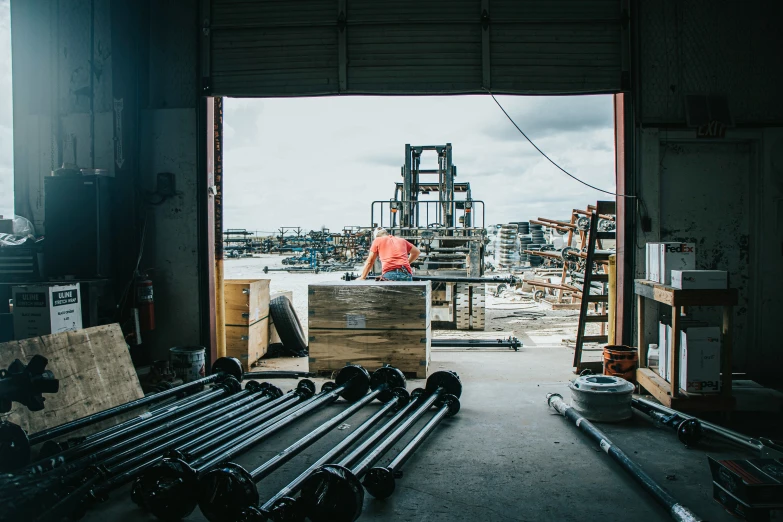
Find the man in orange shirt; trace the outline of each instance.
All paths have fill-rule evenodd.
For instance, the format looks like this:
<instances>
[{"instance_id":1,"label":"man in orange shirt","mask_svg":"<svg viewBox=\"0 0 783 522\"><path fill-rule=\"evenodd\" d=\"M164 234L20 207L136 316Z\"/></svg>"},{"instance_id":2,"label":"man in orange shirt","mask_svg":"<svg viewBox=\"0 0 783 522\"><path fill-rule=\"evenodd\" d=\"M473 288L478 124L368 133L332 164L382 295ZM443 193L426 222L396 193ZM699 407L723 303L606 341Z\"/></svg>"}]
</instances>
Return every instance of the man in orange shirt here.
<instances>
[{"instance_id":1,"label":"man in orange shirt","mask_svg":"<svg viewBox=\"0 0 783 522\"><path fill-rule=\"evenodd\" d=\"M370 249L370 254L359 279L366 279L376 259L380 257L382 268L382 277L387 280L400 281L412 281L412 271L410 263L417 259L420 253L418 248L406 240L392 236L383 227L375 230L375 238Z\"/></svg>"}]
</instances>

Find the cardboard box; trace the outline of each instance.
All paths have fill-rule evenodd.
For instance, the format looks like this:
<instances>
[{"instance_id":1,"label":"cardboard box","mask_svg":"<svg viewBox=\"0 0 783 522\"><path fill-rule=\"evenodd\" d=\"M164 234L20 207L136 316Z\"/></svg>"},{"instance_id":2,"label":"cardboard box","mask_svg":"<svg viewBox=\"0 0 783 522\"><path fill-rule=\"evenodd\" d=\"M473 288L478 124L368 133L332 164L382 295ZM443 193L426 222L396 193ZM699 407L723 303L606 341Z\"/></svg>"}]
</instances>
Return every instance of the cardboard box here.
<instances>
[{"instance_id":1,"label":"cardboard box","mask_svg":"<svg viewBox=\"0 0 783 522\"><path fill-rule=\"evenodd\" d=\"M252 366L267 353L269 341L269 327L270 279L225 279L224 285L225 326L226 332L226 355L240 360L245 370L250 371Z\"/></svg>"},{"instance_id":2,"label":"cardboard box","mask_svg":"<svg viewBox=\"0 0 783 522\"><path fill-rule=\"evenodd\" d=\"M783 463L776 459L719 460L707 456L713 480L718 485L738 501L750 507L771 507L776 508L783 507Z\"/></svg>"},{"instance_id":3,"label":"cardboard box","mask_svg":"<svg viewBox=\"0 0 783 522\"><path fill-rule=\"evenodd\" d=\"M713 499L720 503L729 513L738 518L750 522L770 522L770 508L753 508L741 502L733 496L716 482L713 481Z\"/></svg>"},{"instance_id":4,"label":"cardboard box","mask_svg":"<svg viewBox=\"0 0 783 522\"><path fill-rule=\"evenodd\" d=\"M728 288L728 275L726 271L712 270L672 270L671 275L671 285L676 288L685 290L696 289L724 289Z\"/></svg>"},{"instance_id":5,"label":"cardboard box","mask_svg":"<svg viewBox=\"0 0 783 522\"><path fill-rule=\"evenodd\" d=\"M671 274L672 270L695 270L695 243L667 242L662 242L660 243L647 243L647 279L666 285L671 285Z\"/></svg>"},{"instance_id":6,"label":"cardboard box","mask_svg":"<svg viewBox=\"0 0 783 522\"><path fill-rule=\"evenodd\" d=\"M720 391L720 365L721 333L719 327L703 326L699 327L690 327L680 332L681 337L680 356L680 389L688 393L716 393Z\"/></svg>"},{"instance_id":7,"label":"cardboard box","mask_svg":"<svg viewBox=\"0 0 783 522\"><path fill-rule=\"evenodd\" d=\"M659 340L658 344L659 348L659 375L668 381L670 380L671 340L671 327L659 321Z\"/></svg>"},{"instance_id":8,"label":"cardboard box","mask_svg":"<svg viewBox=\"0 0 783 522\"><path fill-rule=\"evenodd\" d=\"M70 285L36 285L16 286L12 289L14 325L14 335L17 340L81 329L82 325L80 288L78 283Z\"/></svg>"}]
</instances>

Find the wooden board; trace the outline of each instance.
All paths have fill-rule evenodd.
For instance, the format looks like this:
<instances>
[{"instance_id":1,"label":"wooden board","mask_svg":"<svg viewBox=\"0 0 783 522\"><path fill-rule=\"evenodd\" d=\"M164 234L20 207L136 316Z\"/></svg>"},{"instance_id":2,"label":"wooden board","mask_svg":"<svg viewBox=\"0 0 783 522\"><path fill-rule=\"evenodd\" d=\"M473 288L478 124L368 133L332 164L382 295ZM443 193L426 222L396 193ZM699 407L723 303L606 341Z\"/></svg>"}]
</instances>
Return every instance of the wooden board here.
<instances>
[{"instance_id":1,"label":"wooden board","mask_svg":"<svg viewBox=\"0 0 783 522\"><path fill-rule=\"evenodd\" d=\"M308 329L378 329L423 330L430 326L431 287L429 282L394 282L355 281L312 284L308 287Z\"/></svg>"},{"instance_id":2,"label":"wooden board","mask_svg":"<svg viewBox=\"0 0 783 522\"><path fill-rule=\"evenodd\" d=\"M738 290L733 288L727 289L693 290L683 290L651 281L638 279L635 283L635 294L642 296L670 306L733 306L738 304Z\"/></svg>"},{"instance_id":3,"label":"wooden board","mask_svg":"<svg viewBox=\"0 0 783 522\"><path fill-rule=\"evenodd\" d=\"M248 325L256 323L268 316L270 296L269 288L270 280L266 279L240 279L232 280L224 280L225 321L225 325Z\"/></svg>"},{"instance_id":4,"label":"wooden board","mask_svg":"<svg viewBox=\"0 0 783 522\"><path fill-rule=\"evenodd\" d=\"M372 372L385 364L389 364L401 370L407 375L426 379L430 357L431 339L431 328L423 330L348 330L344 329L334 330L322 329L310 330L309 341L309 367L312 372L329 372L338 370L349 363L359 364Z\"/></svg>"},{"instance_id":5,"label":"wooden board","mask_svg":"<svg viewBox=\"0 0 783 522\"><path fill-rule=\"evenodd\" d=\"M226 326L226 356L238 358L246 371L250 371L251 367L255 363L266 354L269 342L269 329L268 318L265 318L250 326Z\"/></svg>"},{"instance_id":6,"label":"wooden board","mask_svg":"<svg viewBox=\"0 0 783 522\"><path fill-rule=\"evenodd\" d=\"M270 314L269 319L269 344L283 344L275 328L273 319ZM293 291L283 291L281 292L273 292L270 297L270 301L278 297L282 296L286 297L293 305Z\"/></svg>"},{"instance_id":7,"label":"wooden board","mask_svg":"<svg viewBox=\"0 0 783 522\"><path fill-rule=\"evenodd\" d=\"M116 324L102 326L8 342L0 344L0 367L5 368L17 358L26 363L37 353L49 359L48 367L60 381L59 391L55 394L45 394L45 410L33 412L15 402L7 420L18 424L30 434L140 398L143 394L120 327ZM98 431L99 426L91 426L90 432Z\"/></svg>"},{"instance_id":8,"label":"wooden board","mask_svg":"<svg viewBox=\"0 0 783 522\"><path fill-rule=\"evenodd\" d=\"M672 397L670 392L671 384L649 368L640 368L635 372L639 386L646 390L665 406L685 412L706 411L730 411L734 409L736 401L733 397L716 394L697 396L696 395Z\"/></svg>"}]
</instances>

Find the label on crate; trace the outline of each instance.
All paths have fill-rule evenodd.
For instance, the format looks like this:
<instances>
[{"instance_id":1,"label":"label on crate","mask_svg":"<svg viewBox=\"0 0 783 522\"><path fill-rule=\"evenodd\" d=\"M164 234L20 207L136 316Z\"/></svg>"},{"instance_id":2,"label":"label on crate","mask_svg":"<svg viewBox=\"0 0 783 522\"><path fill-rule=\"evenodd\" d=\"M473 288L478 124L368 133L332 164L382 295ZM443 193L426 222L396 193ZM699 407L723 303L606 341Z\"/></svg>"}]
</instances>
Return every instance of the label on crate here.
<instances>
[{"instance_id":1,"label":"label on crate","mask_svg":"<svg viewBox=\"0 0 783 522\"><path fill-rule=\"evenodd\" d=\"M354 314L346 314L346 328L351 329L366 329L366 319L364 315Z\"/></svg>"},{"instance_id":2,"label":"label on crate","mask_svg":"<svg viewBox=\"0 0 783 522\"><path fill-rule=\"evenodd\" d=\"M78 303L78 295L76 289L71 289L63 291L54 291L52 297L52 306L61 306L69 304L74 304Z\"/></svg>"}]
</instances>

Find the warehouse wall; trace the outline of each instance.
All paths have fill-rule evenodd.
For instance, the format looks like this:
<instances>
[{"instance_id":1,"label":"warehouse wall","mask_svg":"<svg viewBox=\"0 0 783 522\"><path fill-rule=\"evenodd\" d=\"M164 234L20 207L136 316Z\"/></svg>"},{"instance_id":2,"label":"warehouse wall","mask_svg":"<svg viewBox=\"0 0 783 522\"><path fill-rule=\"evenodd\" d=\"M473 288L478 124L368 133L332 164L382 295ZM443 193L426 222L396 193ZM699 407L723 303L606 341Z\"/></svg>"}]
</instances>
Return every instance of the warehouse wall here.
<instances>
[{"instance_id":1,"label":"warehouse wall","mask_svg":"<svg viewBox=\"0 0 783 522\"><path fill-rule=\"evenodd\" d=\"M647 241L687 241L697 243L697 268L729 270L732 285L740 290L740 304L735 308L734 370L749 373L758 380L771 382L776 369L783 365L783 353L776 340L774 310L781 310L782 281L774 275L783 255L783 138L783 101L777 89L783 79L783 69L779 49L783 48L783 38L777 30L783 20L781 3L763 0L746 3L711 1L677 2L673 0L654 0L639 4L639 29L636 40L639 89L636 100L638 150L637 183L643 200L638 213L652 218L652 232L638 230L636 276L644 277L643 245ZM723 139L700 139L686 126L683 94L726 94L737 127L728 130ZM691 311L694 316L720 325L719 311L705 308ZM655 310L647 311L648 343L657 339Z\"/></svg>"},{"instance_id":2,"label":"warehouse wall","mask_svg":"<svg viewBox=\"0 0 783 522\"><path fill-rule=\"evenodd\" d=\"M147 229L141 269L153 268L158 329L144 340L152 349L154 358L165 357L168 346L200 343L197 190L197 92L198 67L197 23L198 3L194 0L151 0L147 2L129 2L122 0L30 0L11 3L14 112L14 179L16 212L31 219L40 233L45 233L43 178L64 161L78 162L79 166L108 169L114 175L117 188L115 199L116 235L121 239L117 254L117 289L121 292L134 268L145 220ZM146 195L155 189L156 173L166 171L176 175L178 196L155 206L156 197Z\"/></svg>"}]
</instances>

